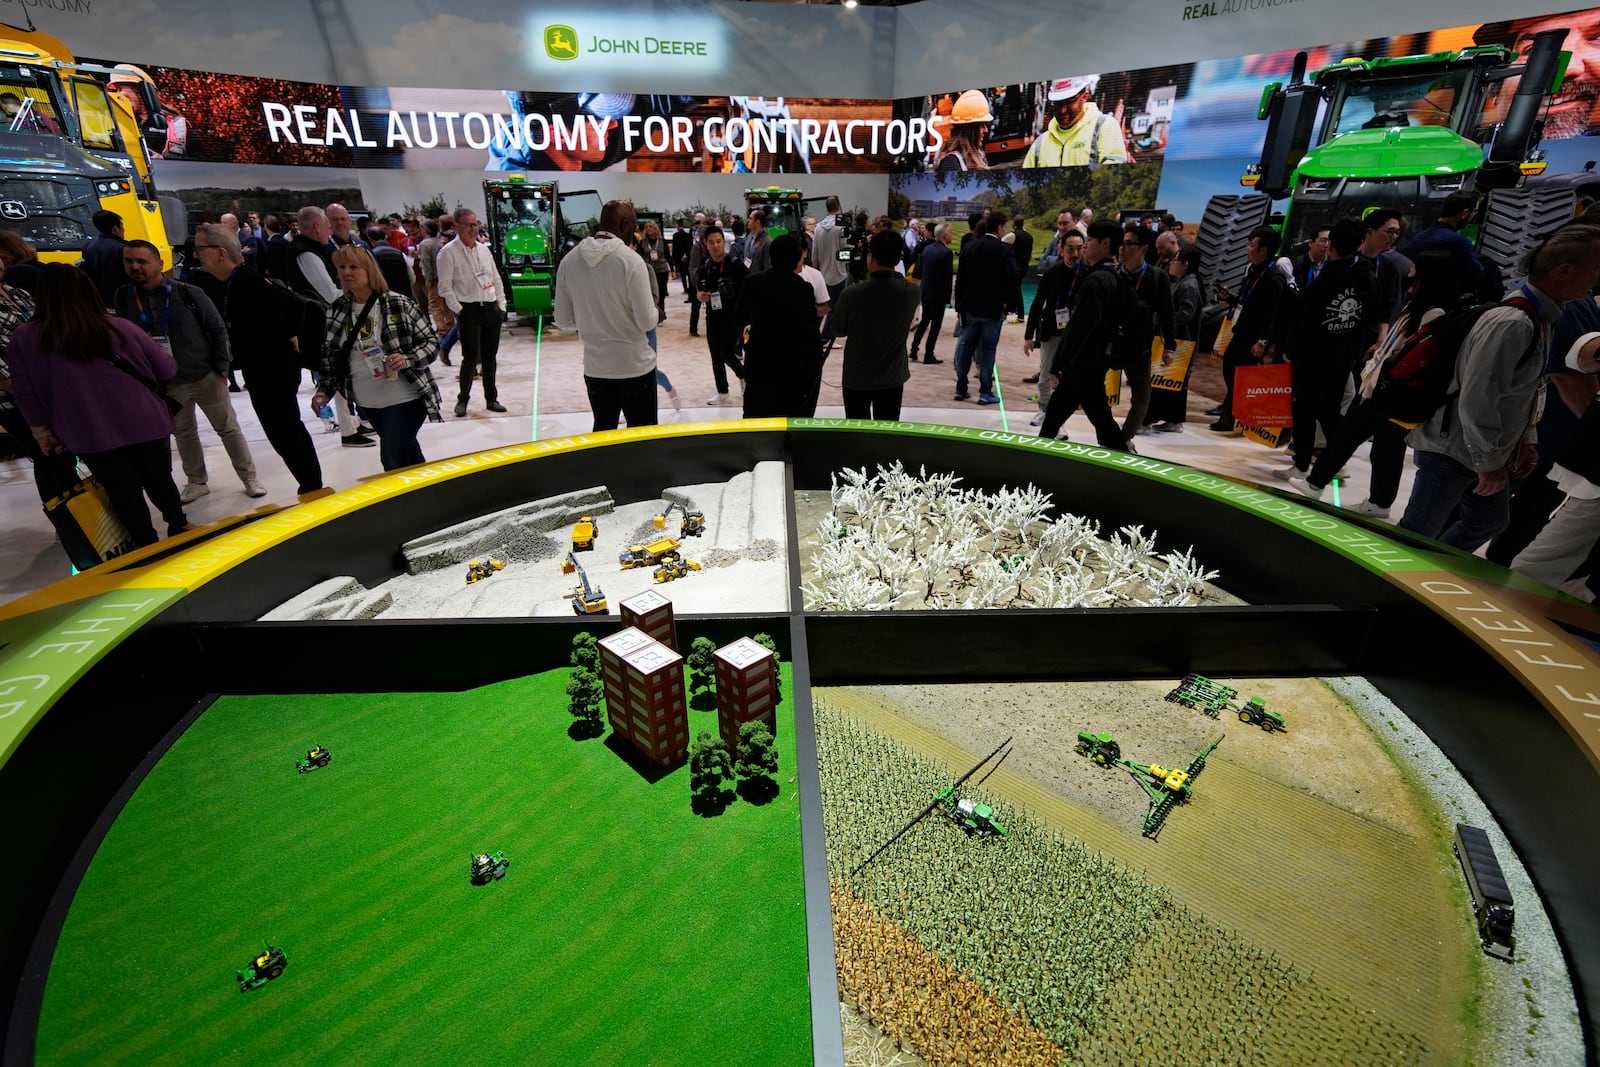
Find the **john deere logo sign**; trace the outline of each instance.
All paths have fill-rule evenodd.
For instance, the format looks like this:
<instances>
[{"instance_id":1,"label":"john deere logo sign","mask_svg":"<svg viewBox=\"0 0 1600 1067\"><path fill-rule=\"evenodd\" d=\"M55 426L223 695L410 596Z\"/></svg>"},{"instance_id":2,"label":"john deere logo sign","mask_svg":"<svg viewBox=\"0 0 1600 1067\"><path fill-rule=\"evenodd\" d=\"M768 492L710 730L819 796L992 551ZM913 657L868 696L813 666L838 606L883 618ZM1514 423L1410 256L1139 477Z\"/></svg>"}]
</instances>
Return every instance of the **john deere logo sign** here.
<instances>
[{"instance_id":1,"label":"john deere logo sign","mask_svg":"<svg viewBox=\"0 0 1600 1067\"><path fill-rule=\"evenodd\" d=\"M579 54L577 33L572 27L560 25L546 26L544 33L544 46L546 54L551 58L557 60L572 60L577 58Z\"/></svg>"}]
</instances>

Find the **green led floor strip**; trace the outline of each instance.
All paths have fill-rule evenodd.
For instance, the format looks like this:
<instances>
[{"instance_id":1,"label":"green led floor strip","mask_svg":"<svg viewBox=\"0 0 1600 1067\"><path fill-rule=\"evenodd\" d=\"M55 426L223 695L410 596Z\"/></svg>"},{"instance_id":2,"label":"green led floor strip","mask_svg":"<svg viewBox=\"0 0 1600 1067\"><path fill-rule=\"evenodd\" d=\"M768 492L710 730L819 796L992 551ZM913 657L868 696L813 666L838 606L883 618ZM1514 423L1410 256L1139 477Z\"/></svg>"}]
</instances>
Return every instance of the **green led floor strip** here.
<instances>
[{"instance_id":1,"label":"green led floor strip","mask_svg":"<svg viewBox=\"0 0 1600 1067\"><path fill-rule=\"evenodd\" d=\"M535 367L533 383L533 399L530 432L530 441L538 440L537 428L539 404L539 383L542 331L544 316L540 315L536 320L535 357Z\"/></svg>"}]
</instances>

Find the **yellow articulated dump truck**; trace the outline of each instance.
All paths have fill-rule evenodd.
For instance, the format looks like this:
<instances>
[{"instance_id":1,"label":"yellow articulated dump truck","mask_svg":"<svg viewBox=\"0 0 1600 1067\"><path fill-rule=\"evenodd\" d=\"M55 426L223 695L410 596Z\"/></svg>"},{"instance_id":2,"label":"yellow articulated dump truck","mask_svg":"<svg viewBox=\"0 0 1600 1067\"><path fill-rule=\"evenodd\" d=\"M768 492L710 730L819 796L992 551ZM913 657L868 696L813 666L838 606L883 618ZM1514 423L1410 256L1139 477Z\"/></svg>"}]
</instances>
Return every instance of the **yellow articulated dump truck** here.
<instances>
[{"instance_id":1,"label":"yellow articulated dump truck","mask_svg":"<svg viewBox=\"0 0 1600 1067\"><path fill-rule=\"evenodd\" d=\"M108 91L105 80L134 70L79 64L56 38L0 25L0 212L0 227L17 233L38 250L41 260L76 263L85 245L96 236L91 217L100 209L114 212L123 218L124 238L148 240L161 251L163 268L172 268L172 238L182 241L187 231L184 207L176 198L158 196L134 107L123 93ZM154 96L154 86L146 76L140 88Z\"/></svg>"}]
</instances>

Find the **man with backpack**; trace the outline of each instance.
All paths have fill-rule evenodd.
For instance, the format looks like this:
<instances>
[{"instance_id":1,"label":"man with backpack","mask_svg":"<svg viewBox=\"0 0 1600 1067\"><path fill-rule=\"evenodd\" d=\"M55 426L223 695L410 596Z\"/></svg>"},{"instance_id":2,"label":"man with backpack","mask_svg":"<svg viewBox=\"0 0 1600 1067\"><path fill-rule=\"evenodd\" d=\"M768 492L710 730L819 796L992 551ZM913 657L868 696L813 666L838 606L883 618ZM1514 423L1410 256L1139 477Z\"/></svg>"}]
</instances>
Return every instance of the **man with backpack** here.
<instances>
[{"instance_id":1,"label":"man with backpack","mask_svg":"<svg viewBox=\"0 0 1600 1067\"><path fill-rule=\"evenodd\" d=\"M1122 332L1132 325L1135 314L1131 288L1119 275L1112 253L1113 245L1122 239L1122 229L1115 223L1092 223L1085 246L1084 262L1091 265L1080 275L1069 318L1049 371L1053 389L1038 436L1053 440L1071 415L1080 406L1095 427L1098 443L1104 448L1127 451L1127 442L1109 407L1104 381Z\"/></svg>"},{"instance_id":2,"label":"man with backpack","mask_svg":"<svg viewBox=\"0 0 1600 1067\"><path fill-rule=\"evenodd\" d=\"M1600 227L1579 223L1556 230L1523 261L1529 279L1504 302L1476 312L1476 319L1453 353L1441 345L1418 375L1437 384L1449 374L1442 401L1409 436L1418 465L1414 485L1400 527L1472 553L1501 530L1507 522L1511 479L1529 474L1537 463L1536 430L1544 388L1544 365L1553 325L1560 319L1564 302L1584 296L1600 277ZM1388 369L1380 394L1394 377Z\"/></svg>"}]
</instances>

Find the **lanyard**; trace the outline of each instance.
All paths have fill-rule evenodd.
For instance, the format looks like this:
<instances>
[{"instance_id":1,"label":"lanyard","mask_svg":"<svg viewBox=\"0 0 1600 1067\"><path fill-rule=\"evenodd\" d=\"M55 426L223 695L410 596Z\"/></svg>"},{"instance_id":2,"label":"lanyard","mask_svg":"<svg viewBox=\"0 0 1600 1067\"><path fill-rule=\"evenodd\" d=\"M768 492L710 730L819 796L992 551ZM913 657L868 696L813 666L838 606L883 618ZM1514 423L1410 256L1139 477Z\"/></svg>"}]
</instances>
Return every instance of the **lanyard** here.
<instances>
[{"instance_id":1,"label":"lanyard","mask_svg":"<svg viewBox=\"0 0 1600 1067\"><path fill-rule=\"evenodd\" d=\"M1308 262L1307 282L1308 286L1316 278L1326 261L1324 259L1324 263Z\"/></svg>"},{"instance_id":2,"label":"lanyard","mask_svg":"<svg viewBox=\"0 0 1600 1067\"><path fill-rule=\"evenodd\" d=\"M1256 285L1267 269L1273 269L1272 260L1266 264L1251 277L1248 271L1239 295L1239 305L1242 309L1244 304L1249 298Z\"/></svg>"},{"instance_id":3,"label":"lanyard","mask_svg":"<svg viewBox=\"0 0 1600 1067\"><path fill-rule=\"evenodd\" d=\"M163 324L163 331L155 336L170 337L170 328L172 297L172 281L163 279L163 286L165 301ZM148 329L152 324L151 317L146 309L139 289L135 287L134 295L140 314L140 323Z\"/></svg>"},{"instance_id":4,"label":"lanyard","mask_svg":"<svg viewBox=\"0 0 1600 1067\"><path fill-rule=\"evenodd\" d=\"M1071 282L1066 291L1066 296L1070 299L1075 291L1076 285L1082 270L1081 263L1072 267L1071 276ZM1064 306L1061 290L1058 286L1055 306L1059 309Z\"/></svg>"}]
</instances>

